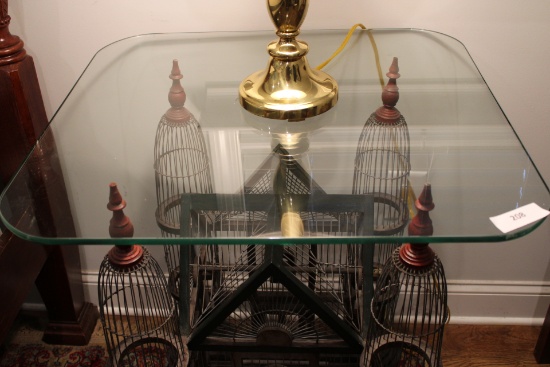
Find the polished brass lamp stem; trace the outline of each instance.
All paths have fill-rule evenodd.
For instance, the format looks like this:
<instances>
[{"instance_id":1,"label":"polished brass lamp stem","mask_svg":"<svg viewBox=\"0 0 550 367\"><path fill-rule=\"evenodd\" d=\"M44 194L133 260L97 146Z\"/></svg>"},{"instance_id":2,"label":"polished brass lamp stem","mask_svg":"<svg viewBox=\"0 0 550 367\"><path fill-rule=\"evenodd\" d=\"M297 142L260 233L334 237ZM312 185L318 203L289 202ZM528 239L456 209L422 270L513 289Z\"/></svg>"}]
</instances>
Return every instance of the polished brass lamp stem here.
<instances>
[{"instance_id":1,"label":"polished brass lamp stem","mask_svg":"<svg viewBox=\"0 0 550 367\"><path fill-rule=\"evenodd\" d=\"M248 111L259 116L272 119L300 121L326 112L336 104L338 97L338 89L336 81L326 73L311 68L305 57L309 49L307 43L299 41L295 38L300 34L299 29L305 18L309 4L309 0L267 0L269 13L277 29L276 33L280 39L269 44L267 49L270 56L267 68L251 75L243 80L239 88L240 104Z\"/></svg>"}]
</instances>

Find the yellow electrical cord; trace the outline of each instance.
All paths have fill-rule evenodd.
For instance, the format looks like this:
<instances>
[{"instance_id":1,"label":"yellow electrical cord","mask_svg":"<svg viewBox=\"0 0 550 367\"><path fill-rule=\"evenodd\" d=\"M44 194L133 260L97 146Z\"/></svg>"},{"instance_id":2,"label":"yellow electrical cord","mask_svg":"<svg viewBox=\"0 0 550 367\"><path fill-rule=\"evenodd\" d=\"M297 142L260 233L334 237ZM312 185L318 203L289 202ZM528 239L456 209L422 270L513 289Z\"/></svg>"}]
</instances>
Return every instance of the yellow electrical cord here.
<instances>
[{"instance_id":1,"label":"yellow electrical cord","mask_svg":"<svg viewBox=\"0 0 550 367\"><path fill-rule=\"evenodd\" d=\"M360 27L361 28L365 30L367 28L362 24L358 23L358 24L353 25L348 32L344 40L338 49L326 60L315 68L318 70L320 70L323 68L335 58L345 47L351 38L355 30Z\"/></svg>"},{"instance_id":2,"label":"yellow electrical cord","mask_svg":"<svg viewBox=\"0 0 550 367\"><path fill-rule=\"evenodd\" d=\"M315 68L320 71L323 68L334 59L337 55L341 53L348 43L353 35L353 34L358 27L366 31L372 46L373 50L380 83L381 87L384 88L385 84L380 62L378 50L375 40L370 30L368 30L362 23L357 23L351 27L346 36L344 40L337 50L326 60Z\"/></svg>"}]
</instances>

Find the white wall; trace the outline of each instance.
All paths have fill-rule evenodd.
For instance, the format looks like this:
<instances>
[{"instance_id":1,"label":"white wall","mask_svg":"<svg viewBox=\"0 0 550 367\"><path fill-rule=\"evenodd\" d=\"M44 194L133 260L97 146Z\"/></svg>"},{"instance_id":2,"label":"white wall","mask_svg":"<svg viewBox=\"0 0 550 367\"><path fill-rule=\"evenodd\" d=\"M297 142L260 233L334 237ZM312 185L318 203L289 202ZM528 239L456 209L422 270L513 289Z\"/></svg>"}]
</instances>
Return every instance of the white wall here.
<instances>
[{"instance_id":1,"label":"white wall","mask_svg":"<svg viewBox=\"0 0 550 367\"><path fill-rule=\"evenodd\" d=\"M384 0L311 0L309 13L303 28L347 28L359 21L371 28L422 28L447 33L463 42L546 180L550 183L550 162L545 151L550 137L550 91L550 69L547 64L550 54L550 3L546 0L416 0ZM258 30L273 29L265 8L265 0L204 0L200 1L182 0L147 1L143 0L48 0L11 0L9 12L12 17L11 31L25 39L27 52L34 56L48 116L52 116L95 52L103 46L125 37L147 33L228 30ZM550 245L550 220L527 238L501 244L476 244L444 246L434 246L444 261L450 284L451 305L455 321L506 322L540 322L550 301ZM84 271L91 298L95 296L93 287L98 261L107 248L88 247L83 249Z\"/></svg>"}]
</instances>

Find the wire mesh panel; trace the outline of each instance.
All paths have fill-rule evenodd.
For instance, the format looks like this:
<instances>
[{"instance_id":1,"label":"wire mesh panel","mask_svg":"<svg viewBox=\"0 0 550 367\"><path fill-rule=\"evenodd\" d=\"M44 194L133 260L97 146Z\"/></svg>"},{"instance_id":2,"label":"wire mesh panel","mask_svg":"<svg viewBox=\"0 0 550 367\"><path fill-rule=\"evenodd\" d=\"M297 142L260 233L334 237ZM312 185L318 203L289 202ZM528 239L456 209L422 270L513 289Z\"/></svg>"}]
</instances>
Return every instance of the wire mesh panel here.
<instances>
[{"instance_id":1,"label":"wire mesh panel","mask_svg":"<svg viewBox=\"0 0 550 367\"><path fill-rule=\"evenodd\" d=\"M383 106L376 110L369 118L365 124L359 139L355 161L352 194L370 194L374 196L375 205L374 209L375 215L374 234L379 235L402 235L409 216L407 202L409 191L410 155L410 145L408 128L405 119L395 107L399 97L396 80L399 76L396 58L387 74L390 79L382 94ZM382 266L398 244L387 243L375 245L375 262Z\"/></svg>"},{"instance_id":2,"label":"wire mesh panel","mask_svg":"<svg viewBox=\"0 0 550 367\"><path fill-rule=\"evenodd\" d=\"M170 77L173 81L169 94L169 100L171 107L162 117L157 128L154 149L154 163L157 203L156 218L163 236L172 237L180 235L180 194L185 193L212 193L211 166L204 137L199 123L191 112L184 107L186 96L180 82L182 76L177 61L175 59ZM173 273L172 277L177 277L177 271L179 264L179 246L164 246L165 256L169 271Z\"/></svg>"},{"instance_id":3,"label":"wire mesh panel","mask_svg":"<svg viewBox=\"0 0 550 367\"><path fill-rule=\"evenodd\" d=\"M327 348L334 353L344 350L351 351L358 345L360 350L363 316L364 296L370 297L371 288L363 289L364 276L372 272L372 266L365 271L365 246L357 245L313 244L286 246L254 245L206 245L194 247L189 271L192 276L192 287L189 291L192 306L190 348L203 349L213 345L235 352L239 347L248 346L263 349L264 357L268 349L278 348L279 352L296 348L309 348L310 353L302 356L306 361ZM280 219L274 195L253 194L249 195L188 195L183 198L184 206L189 203L189 235L213 237L231 237L273 234L280 235ZM305 236L346 236L367 233L372 224L372 218L367 214L369 203L368 196L362 196L362 201L351 195L326 195L297 195L293 197L296 202L301 202L299 214L304 224ZM338 210L331 209L336 201L341 204Z\"/></svg>"},{"instance_id":4,"label":"wire mesh panel","mask_svg":"<svg viewBox=\"0 0 550 367\"><path fill-rule=\"evenodd\" d=\"M313 317L313 313L301 299L288 291L286 286L277 281L277 276L269 279L258 287L255 294L250 297L235 310L225 322L217 327L212 335L234 339L239 338L262 338L262 331L278 328L294 340L309 339L317 343L326 339L340 339L331 328L320 320L306 320ZM359 308L358 265L343 269L323 258L328 252L334 252L330 245L318 246L313 245L306 253L298 253L287 248L283 252L284 263L300 281L307 285L324 303L340 317L358 328L360 319ZM217 289L212 289L210 299L197 322L198 324L229 295L236 291L254 269L248 262L250 257L255 257L258 265L265 260L265 246L258 246L251 255L251 249L243 249L242 256L226 274L220 274L224 278ZM318 247L330 249L314 254ZM348 284L343 283L344 276L351 277ZM339 256L345 256L345 251L340 251Z\"/></svg>"}]
</instances>

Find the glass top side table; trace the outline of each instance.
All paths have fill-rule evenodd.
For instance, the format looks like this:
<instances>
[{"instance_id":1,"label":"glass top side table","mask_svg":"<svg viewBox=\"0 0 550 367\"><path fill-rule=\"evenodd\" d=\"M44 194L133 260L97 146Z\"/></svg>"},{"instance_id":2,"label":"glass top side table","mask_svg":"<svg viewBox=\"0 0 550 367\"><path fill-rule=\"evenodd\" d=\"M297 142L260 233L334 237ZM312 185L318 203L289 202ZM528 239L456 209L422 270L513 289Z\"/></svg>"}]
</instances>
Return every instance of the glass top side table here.
<instances>
[{"instance_id":1,"label":"glass top side table","mask_svg":"<svg viewBox=\"0 0 550 367\"><path fill-rule=\"evenodd\" d=\"M344 51L323 69L339 82L339 101L332 110L306 122L284 122L258 118L243 110L238 101L238 85L248 74L264 68L267 60L266 44L274 38L272 32L177 34L156 34L133 37L109 45L96 54L54 117L45 136L54 135L61 165L54 167L42 164L36 153L49 154L40 140L0 198L1 221L19 237L47 244L158 244L245 243L288 244L308 242L313 235L317 243L382 243L387 237L376 232L349 232L334 230L330 235L306 231L301 238L286 238L276 231L243 231L226 236L220 232L215 238L182 233L178 236L163 236L156 218L157 205L154 160L155 135L160 119L170 107L167 96L172 82L169 77L173 59L178 60L187 97L185 105L200 123L210 164L213 201L220 209L237 206L243 210L254 206L245 189L258 174L275 169L271 161L280 142L287 137L300 140L300 168L322 195L344 198L352 195L358 143L366 120L382 103L374 49L366 31L357 31ZM426 181L431 184L436 206L431 213L435 232L428 238L408 235L406 230L394 242L483 242L504 241L527 234L539 226L541 220L504 235L488 218L533 202L546 209L550 208L550 193L463 45L449 36L422 30L371 30L377 49L380 63L385 74L395 56L399 59L399 100L397 107L406 119L410 141L410 192L419 194ZM78 236L52 235L40 228L40 212L34 210L37 201L46 200L54 207L56 198L47 198L43 190L32 182L38 171L47 177L56 175L62 169L72 213L60 213L58 220L72 214ZM116 182L128 204L124 211L135 224L134 238L109 238L108 225L111 214L106 208L110 182ZM347 32L342 30L303 31L300 37L310 45L308 59L312 67L325 60L340 44ZM319 205L318 212L330 212L332 203Z\"/></svg>"}]
</instances>

